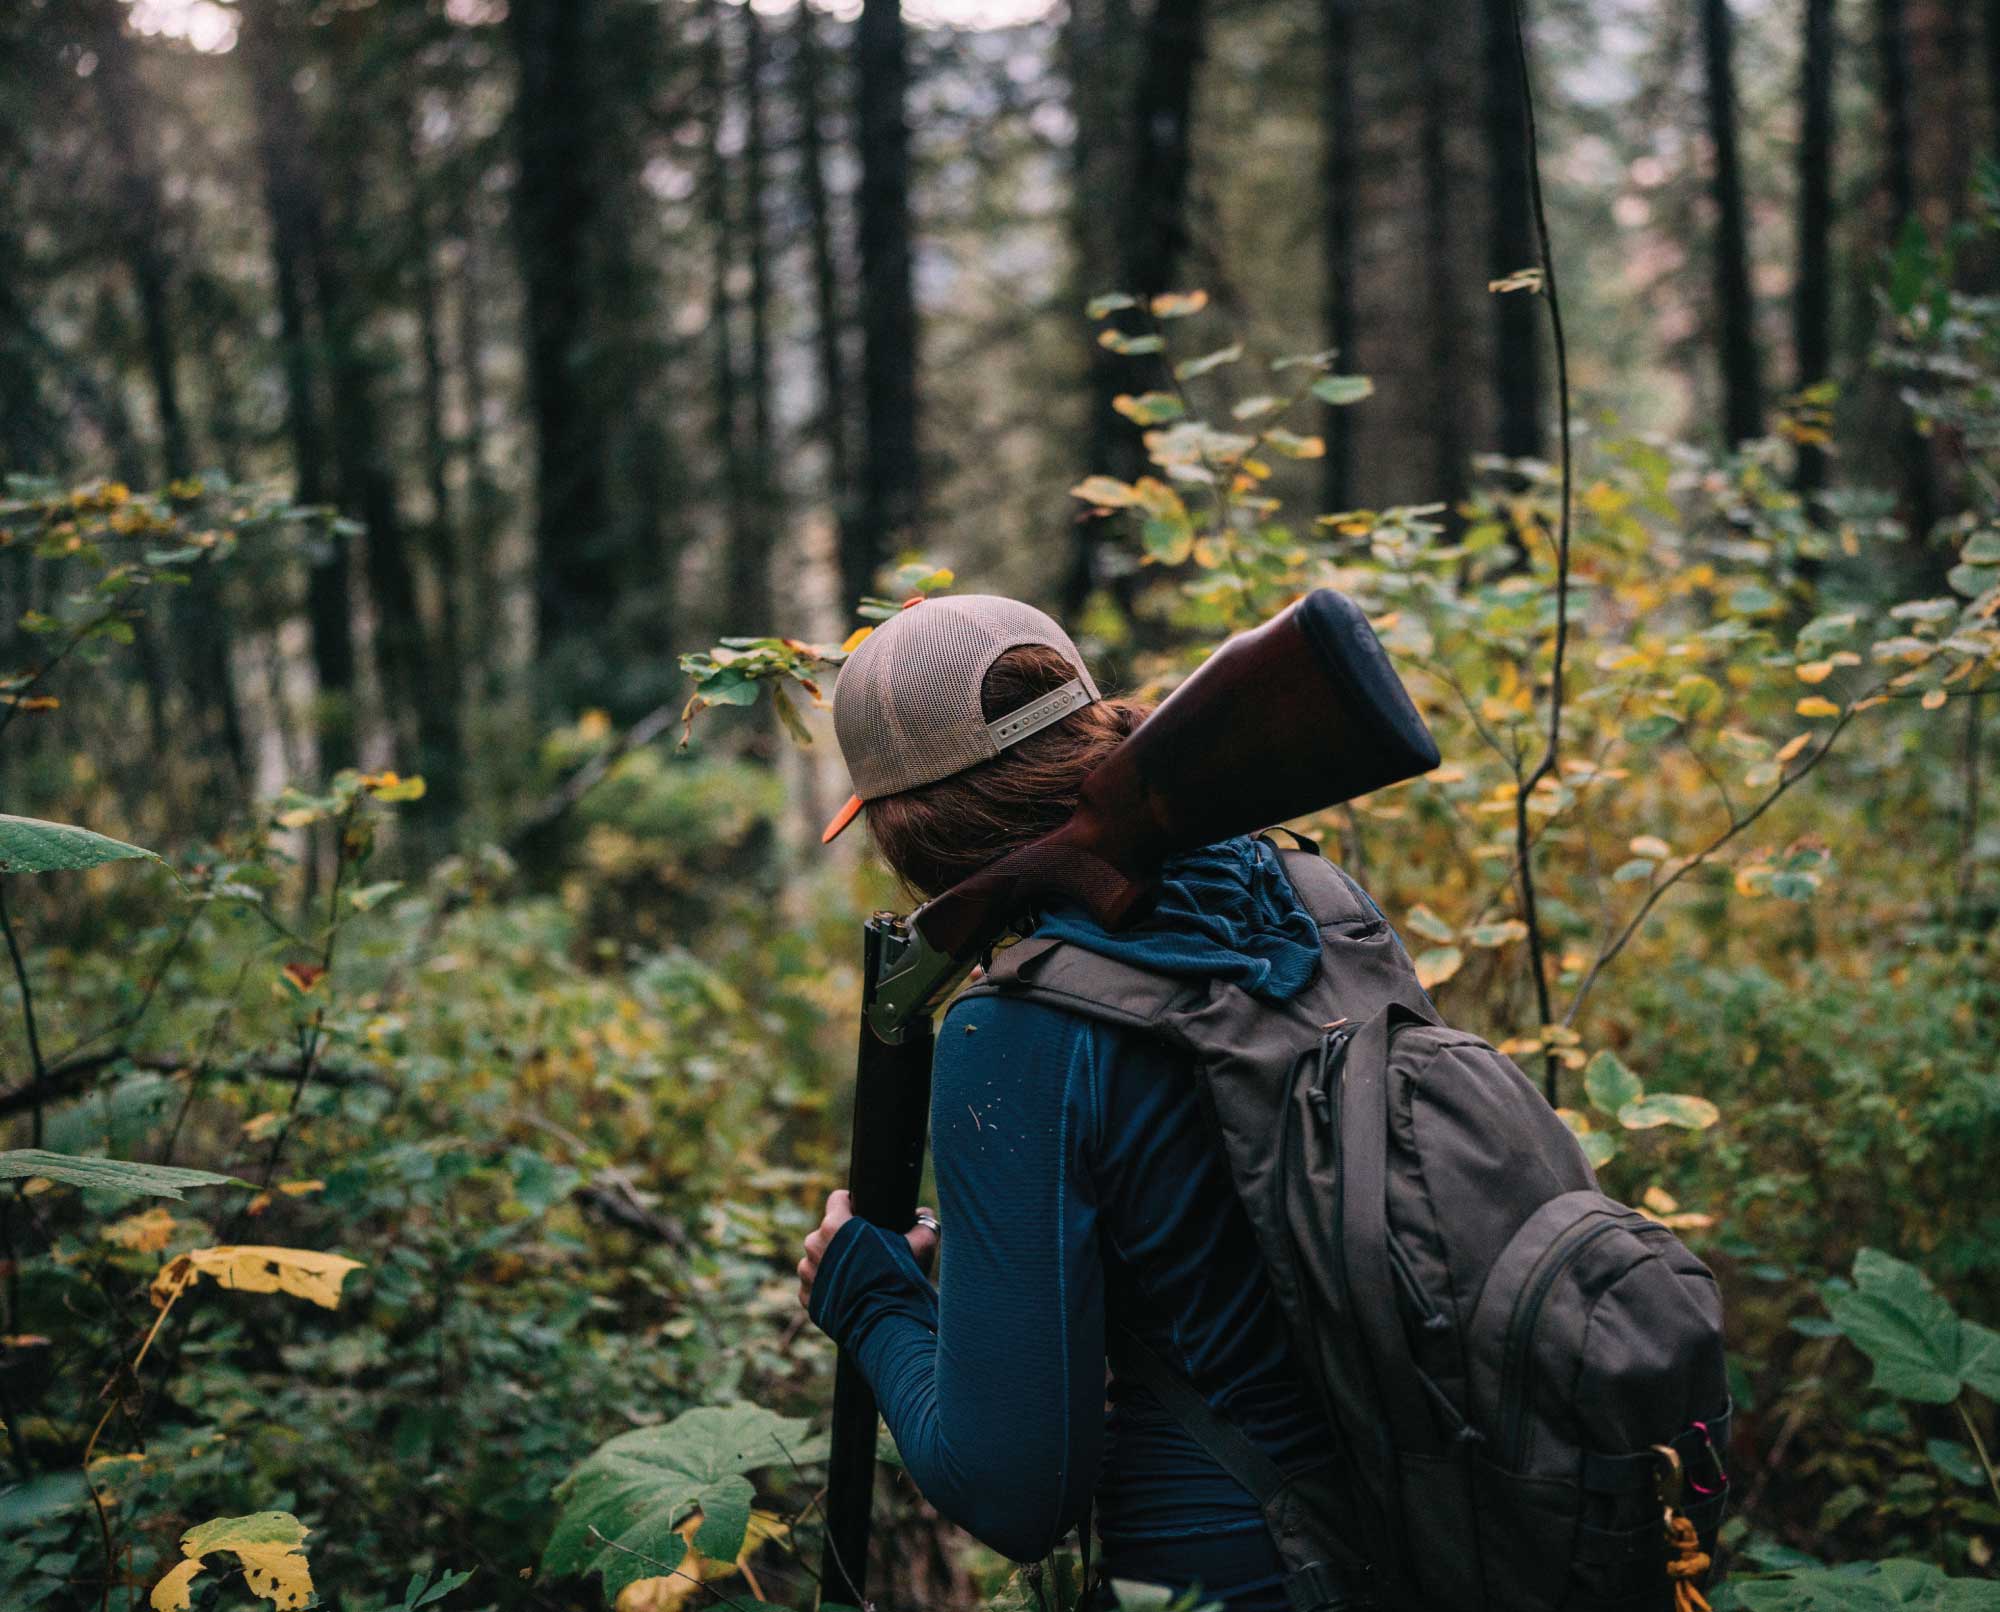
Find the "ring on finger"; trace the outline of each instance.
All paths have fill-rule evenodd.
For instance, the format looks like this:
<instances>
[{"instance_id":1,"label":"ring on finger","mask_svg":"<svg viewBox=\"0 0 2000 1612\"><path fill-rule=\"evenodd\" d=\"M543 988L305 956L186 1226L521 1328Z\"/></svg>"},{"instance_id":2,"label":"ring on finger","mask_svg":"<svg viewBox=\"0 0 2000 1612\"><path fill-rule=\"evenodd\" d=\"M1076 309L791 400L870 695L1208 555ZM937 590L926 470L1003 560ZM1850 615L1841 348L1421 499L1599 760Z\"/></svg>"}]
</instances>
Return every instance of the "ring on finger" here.
<instances>
[{"instance_id":1,"label":"ring on finger","mask_svg":"<svg viewBox=\"0 0 2000 1612\"><path fill-rule=\"evenodd\" d=\"M927 1211L920 1211L915 1218L915 1223L929 1230L935 1235L941 1235L941 1223L935 1215Z\"/></svg>"}]
</instances>

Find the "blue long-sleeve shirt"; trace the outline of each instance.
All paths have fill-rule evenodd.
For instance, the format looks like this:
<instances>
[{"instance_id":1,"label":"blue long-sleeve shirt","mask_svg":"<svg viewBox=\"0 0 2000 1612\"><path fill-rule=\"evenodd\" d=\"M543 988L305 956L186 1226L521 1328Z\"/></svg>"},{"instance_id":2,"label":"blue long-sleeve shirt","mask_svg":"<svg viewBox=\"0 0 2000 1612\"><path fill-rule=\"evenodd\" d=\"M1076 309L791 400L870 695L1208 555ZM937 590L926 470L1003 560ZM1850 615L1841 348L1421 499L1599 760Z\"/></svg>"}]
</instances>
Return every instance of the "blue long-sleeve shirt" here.
<instances>
[{"instance_id":1,"label":"blue long-sleeve shirt","mask_svg":"<svg viewBox=\"0 0 2000 1612\"><path fill-rule=\"evenodd\" d=\"M1020 999L976 995L955 1005L939 1030L933 1073L932 1147L946 1246L937 1290L919 1272L901 1236L852 1220L828 1248L812 1293L812 1316L861 1363L913 1480L941 1512L1016 1560L1045 1555L1095 1501L1108 1574L1179 1585L1198 1581L1242 1612L1283 1607L1282 1570L1256 1506L1140 1385L1114 1381L1106 1416L1106 1318L1133 1329L1288 1469L1326 1459L1328 1438L1300 1380L1246 1220L1200 1111L1191 1070L1145 1035ZM1037 929L1162 972L1228 978L1261 995L1283 998L1302 988L1318 965L1318 934L1267 844L1237 839L1171 864L1154 917L1138 930L1109 936L1078 911L1055 911Z\"/></svg>"}]
</instances>

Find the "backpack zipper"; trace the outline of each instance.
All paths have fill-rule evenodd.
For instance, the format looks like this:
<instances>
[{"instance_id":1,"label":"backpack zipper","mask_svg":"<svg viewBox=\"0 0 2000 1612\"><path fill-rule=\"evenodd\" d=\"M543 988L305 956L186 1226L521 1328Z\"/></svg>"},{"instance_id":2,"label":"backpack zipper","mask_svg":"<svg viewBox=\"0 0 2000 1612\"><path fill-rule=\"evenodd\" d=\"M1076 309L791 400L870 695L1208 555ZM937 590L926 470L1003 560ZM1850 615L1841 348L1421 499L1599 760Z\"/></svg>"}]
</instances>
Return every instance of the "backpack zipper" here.
<instances>
[{"instance_id":1,"label":"backpack zipper","mask_svg":"<svg viewBox=\"0 0 2000 1612\"><path fill-rule=\"evenodd\" d=\"M1435 1304L1418 1281L1406 1250L1392 1230L1387 1237L1388 1250L1393 1273L1418 1317L1422 1328L1429 1331L1441 1330L1449 1326L1449 1320Z\"/></svg>"},{"instance_id":2,"label":"backpack zipper","mask_svg":"<svg viewBox=\"0 0 2000 1612\"><path fill-rule=\"evenodd\" d=\"M1527 1390L1532 1380L1532 1342L1547 1295L1564 1270L1592 1241L1617 1227L1617 1220L1594 1217L1571 1226L1540 1257L1510 1317L1502 1379L1501 1406L1503 1421L1502 1445L1508 1470L1518 1471L1525 1454L1524 1443Z\"/></svg>"}]
</instances>

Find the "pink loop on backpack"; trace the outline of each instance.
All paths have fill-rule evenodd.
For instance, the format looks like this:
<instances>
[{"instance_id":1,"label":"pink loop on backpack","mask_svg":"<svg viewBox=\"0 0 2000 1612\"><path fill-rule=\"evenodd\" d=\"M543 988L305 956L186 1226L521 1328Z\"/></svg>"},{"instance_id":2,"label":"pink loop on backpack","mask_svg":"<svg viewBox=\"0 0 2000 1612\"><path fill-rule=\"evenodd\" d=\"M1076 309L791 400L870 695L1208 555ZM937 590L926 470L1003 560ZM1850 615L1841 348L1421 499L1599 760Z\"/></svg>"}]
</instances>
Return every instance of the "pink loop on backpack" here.
<instances>
[{"instance_id":1,"label":"pink loop on backpack","mask_svg":"<svg viewBox=\"0 0 2000 1612\"><path fill-rule=\"evenodd\" d=\"M1706 1422L1697 1420L1691 1423L1691 1427L1700 1433L1712 1464L1720 1480L1716 1487L1705 1486L1695 1479L1691 1469L1687 1474L1687 1481L1696 1493L1705 1496L1716 1494L1728 1489L1729 1479Z\"/></svg>"}]
</instances>

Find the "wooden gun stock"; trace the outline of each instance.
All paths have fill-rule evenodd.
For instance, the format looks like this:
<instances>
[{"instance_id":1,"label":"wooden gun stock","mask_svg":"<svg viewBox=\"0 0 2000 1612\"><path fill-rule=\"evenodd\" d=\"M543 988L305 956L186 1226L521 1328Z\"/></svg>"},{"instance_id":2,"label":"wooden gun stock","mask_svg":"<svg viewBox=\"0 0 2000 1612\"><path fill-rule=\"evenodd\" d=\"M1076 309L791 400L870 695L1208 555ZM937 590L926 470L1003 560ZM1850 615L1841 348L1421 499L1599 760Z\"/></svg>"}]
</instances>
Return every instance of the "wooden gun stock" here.
<instances>
[{"instance_id":1,"label":"wooden gun stock","mask_svg":"<svg viewBox=\"0 0 2000 1612\"><path fill-rule=\"evenodd\" d=\"M1085 781L1077 810L1067 824L952 888L912 913L902 948L886 965L868 1013L876 1032L891 1040L917 1015L930 1013L974 959L1022 912L1055 898L1080 903L1108 928L1121 928L1143 914L1150 902L1153 876L1166 857L1329 807L1424 773L1440 761L1436 745L1359 607L1335 591L1320 588L1259 627L1231 639L1170 695Z\"/></svg>"}]
</instances>

